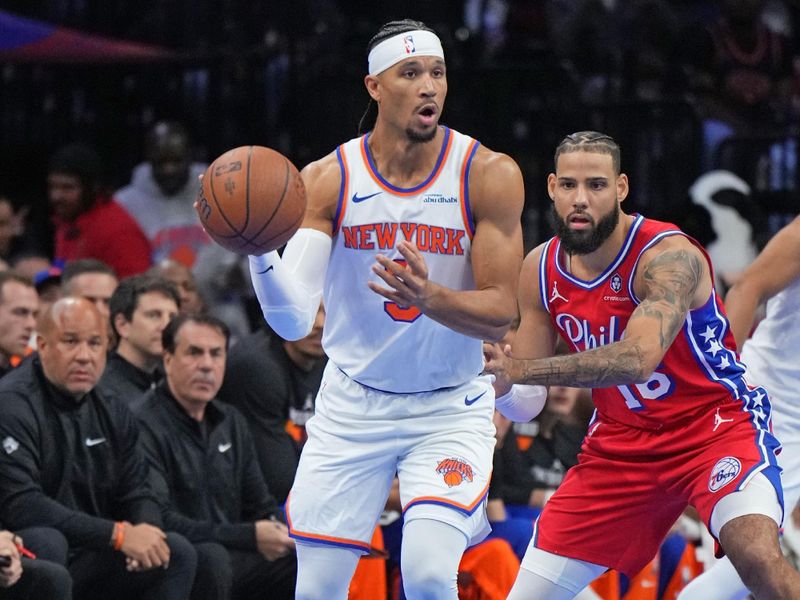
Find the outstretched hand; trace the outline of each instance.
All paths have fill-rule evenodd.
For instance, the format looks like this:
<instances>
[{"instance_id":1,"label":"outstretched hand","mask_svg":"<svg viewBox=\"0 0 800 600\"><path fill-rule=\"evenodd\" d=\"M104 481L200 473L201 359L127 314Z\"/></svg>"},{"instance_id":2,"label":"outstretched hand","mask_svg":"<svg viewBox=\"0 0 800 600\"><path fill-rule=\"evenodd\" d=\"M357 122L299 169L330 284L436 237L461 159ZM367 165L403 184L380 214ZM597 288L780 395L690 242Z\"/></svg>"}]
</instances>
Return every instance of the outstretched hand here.
<instances>
[{"instance_id":1,"label":"outstretched hand","mask_svg":"<svg viewBox=\"0 0 800 600\"><path fill-rule=\"evenodd\" d=\"M385 288L374 282L370 281L368 285L372 291L397 304L403 308L414 306L424 312L424 306L430 294L427 265L422 254L413 243L404 240L396 246L403 258L393 260L381 254L376 256L377 264L373 266L373 271L388 285L390 289Z\"/></svg>"},{"instance_id":2,"label":"outstretched hand","mask_svg":"<svg viewBox=\"0 0 800 600\"><path fill-rule=\"evenodd\" d=\"M495 378L493 384L497 398L509 392L514 382L511 371L513 364L511 349L509 344L492 343L484 342L483 347L483 351L485 360L484 373L494 375Z\"/></svg>"}]
</instances>

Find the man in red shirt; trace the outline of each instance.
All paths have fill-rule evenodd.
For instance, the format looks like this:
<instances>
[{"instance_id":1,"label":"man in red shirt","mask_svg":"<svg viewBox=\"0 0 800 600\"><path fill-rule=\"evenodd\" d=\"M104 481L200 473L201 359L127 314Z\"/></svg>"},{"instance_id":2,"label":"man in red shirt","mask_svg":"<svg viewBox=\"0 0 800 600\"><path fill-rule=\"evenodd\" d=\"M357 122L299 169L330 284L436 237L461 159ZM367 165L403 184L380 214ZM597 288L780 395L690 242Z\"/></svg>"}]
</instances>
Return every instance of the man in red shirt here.
<instances>
[{"instance_id":1,"label":"man in red shirt","mask_svg":"<svg viewBox=\"0 0 800 600\"><path fill-rule=\"evenodd\" d=\"M101 172L100 158L94 150L82 144L70 144L59 149L52 157L49 164L47 179L49 201L52 208L55 227L55 258L65 261L87 258L99 259L111 266L120 278L144 272L150 265L150 245L141 229L129 214L114 200L100 191L99 183Z\"/></svg>"}]
</instances>

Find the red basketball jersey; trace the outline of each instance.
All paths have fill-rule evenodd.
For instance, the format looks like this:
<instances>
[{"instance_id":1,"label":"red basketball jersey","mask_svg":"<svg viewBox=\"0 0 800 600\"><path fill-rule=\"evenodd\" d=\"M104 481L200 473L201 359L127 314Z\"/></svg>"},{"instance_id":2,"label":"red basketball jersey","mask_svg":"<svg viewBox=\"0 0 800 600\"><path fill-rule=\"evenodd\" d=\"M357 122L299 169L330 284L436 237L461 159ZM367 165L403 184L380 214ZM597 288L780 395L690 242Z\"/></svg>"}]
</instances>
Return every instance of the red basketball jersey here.
<instances>
[{"instance_id":1,"label":"red basketball jersey","mask_svg":"<svg viewBox=\"0 0 800 600\"><path fill-rule=\"evenodd\" d=\"M769 429L769 402L764 394L755 393L747 387L743 379L744 367L739 361L735 344L721 300L713 288L706 305L689 312L682 330L666 353L662 362L646 383L593 389L593 399L600 417L642 429L657 430L706 413L709 407L724 402L738 402L751 412L757 428ZM557 330L575 353L621 340L631 314L639 303L633 289L634 274L641 255L667 236L686 235L673 225L635 215L632 226L617 256L602 274L592 281L583 281L568 273L563 265L559 239L554 237L545 244L539 267L541 300Z\"/></svg>"}]
</instances>

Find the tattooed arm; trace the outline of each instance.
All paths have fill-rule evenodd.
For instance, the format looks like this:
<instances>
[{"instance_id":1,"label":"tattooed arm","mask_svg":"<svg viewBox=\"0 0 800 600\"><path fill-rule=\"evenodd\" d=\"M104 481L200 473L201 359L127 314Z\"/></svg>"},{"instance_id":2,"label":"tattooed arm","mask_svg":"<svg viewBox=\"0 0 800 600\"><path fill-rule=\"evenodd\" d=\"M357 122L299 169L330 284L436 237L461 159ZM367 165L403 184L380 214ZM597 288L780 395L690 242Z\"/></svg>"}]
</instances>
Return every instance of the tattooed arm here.
<instances>
[{"instance_id":1,"label":"tattooed arm","mask_svg":"<svg viewBox=\"0 0 800 600\"><path fill-rule=\"evenodd\" d=\"M711 290L711 277L705 257L690 241L682 236L672 236L661 241L643 255L638 266L634 282L634 289L641 302L631 315L622 340L594 349L569 355L531 360L513 359L491 348L487 349L487 372L495 373L498 377L517 383L572 386L577 387L606 387L647 381L683 326L688 311L703 304L707 300Z\"/></svg>"}]
</instances>

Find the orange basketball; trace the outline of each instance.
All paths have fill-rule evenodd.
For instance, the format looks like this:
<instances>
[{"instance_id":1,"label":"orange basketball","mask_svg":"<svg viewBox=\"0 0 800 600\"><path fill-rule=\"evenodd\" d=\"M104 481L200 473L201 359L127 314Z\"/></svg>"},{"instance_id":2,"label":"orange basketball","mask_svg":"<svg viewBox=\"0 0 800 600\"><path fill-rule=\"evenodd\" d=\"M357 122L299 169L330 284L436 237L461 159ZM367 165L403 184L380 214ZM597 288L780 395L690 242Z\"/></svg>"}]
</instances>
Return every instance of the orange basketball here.
<instances>
[{"instance_id":1,"label":"orange basketball","mask_svg":"<svg viewBox=\"0 0 800 600\"><path fill-rule=\"evenodd\" d=\"M196 203L196 209L204 229L215 242L235 253L258 255L280 248L300 228L305 212L306 198L304 185L295 166L282 154L269 148L258 146L243 146L229 150L214 160L205 172Z\"/></svg>"},{"instance_id":2,"label":"orange basketball","mask_svg":"<svg viewBox=\"0 0 800 600\"><path fill-rule=\"evenodd\" d=\"M457 471L449 471L444 474L444 480L447 485L451 487L458 485L462 482L462 475Z\"/></svg>"}]
</instances>

